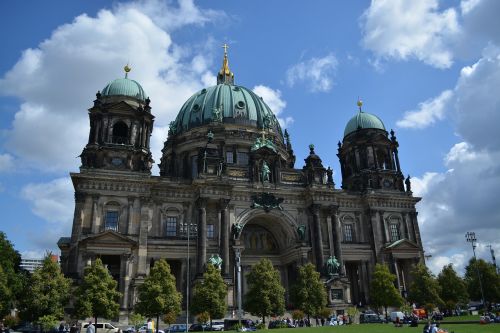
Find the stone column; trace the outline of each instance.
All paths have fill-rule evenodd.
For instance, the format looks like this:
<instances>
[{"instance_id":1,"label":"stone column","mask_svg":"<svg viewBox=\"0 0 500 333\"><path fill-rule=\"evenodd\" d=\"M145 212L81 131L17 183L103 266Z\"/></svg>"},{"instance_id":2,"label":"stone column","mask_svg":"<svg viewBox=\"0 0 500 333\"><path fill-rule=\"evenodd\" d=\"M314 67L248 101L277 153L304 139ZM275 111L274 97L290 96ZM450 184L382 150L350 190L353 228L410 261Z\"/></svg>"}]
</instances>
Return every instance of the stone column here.
<instances>
[{"instance_id":1,"label":"stone column","mask_svg":"<svg viewBox=\"0 0 500 333\"><path fill-rule=\"evenodd\" d=\"M329 248L329 252L330 256L334 256L335 255L334 246L334 238L333 240L334 235L333 232L332 219L331 215L328 215L327 218L327 226L328 236Z\"/></svg>"},{"instance_id":2,"label":"stone column","mask_svg":"<svg viewBox=\"0 0 500 333\"><path fill-rule=\"evenodd\" d=\"M75 192L75 202L74 217L72 230L71 241L74 244L81 237L83 225L83 220L85 201L85 194L83 193Z\"/></svg>"},{"instance_id":3,"label":"stone column","mask_svg":"<svg viewBox=\"0 0 500 333\"><path fill-rule=\"evenodd\" d=\"M369 295L369 283L368 278L369 280L368 273L368 261L361 261L360 266L360 271L363 291L364 299L362 299L363 305L368 304L369 302L368 293Z\"/></svg>"},{"instance_id":4,"label":"stone column","mask_svg":"<svg viewBox=\"0 0 500 333\"><path fill-rule=\"evenodd\" d=\"M203 198L199 198L197 201L198 213L198 242L197 247L198 251L197 256L197 273L201 275L204 271L204 267L206 262L206 254L207 242L206 235L207 237L206 224L206 209L207 199Z\"/></svg>"},{"instance_id":5,"label":"stone column","mask_svg":"<svg viewBox=\"0 0 500 333\"><path fill-rule=\"evenodd\" d=\"M228 206L231 199L221 199L219 204L220 208L220 222L219 224L221 232L221 257L223 261L222 264L222 272L223 276L229 276L230 272L229 259L229 221Z\"/></svg>"},{"instance_id":6,"label":"stone column","mask_svg":"<svg viewBox=\"0 0 500 333\"><path fill-rule=\"evenodd\" d=\"M130 274L130 267L131 255L127 254L123 254L121 257L120 268L120 291L122 294L120 305L121 310L127 310L129 306L129 300Z\"/></svg>"},{"instance_id":7,"label":"stone column","mask_svg":"<svg viewBox=\"0 0 500 333\"><path fill-rule=\"evenodd\" d=\"M387 226L384 219L384 211L379 211L379 218L381 229L383 242L384 244L389 242L390 239L388 233Z\"/></svg>"},{"instance_id":8,"label":"stone column","mask_svg":"<svg viewBox=\"0 0 500 333\"><path fill-rule=\"evenodd\" d=\"M380 253L382 246L382 237L379 225L379 216L377 211L373 210L369 210L368 209L367 214L369 218L371 229L371 240L373 248L373 251L376 259L374 260L378 261L379 259Z\"/></svg>"},{"instance_id":9,"label":"stone column","mask_svg":"<svg viewBox=\"0 0 500 333\"><path fill-rule=\"evenodd\" d=\"M128 214L127 219L128 217L127 224L127 234L130 235L133 233L133 217L134 209L133 211L134 198L130 197L128 197Z\"/></svg>"},{"instance_id":10,"label":"stone column","mask_svg":"<svg viewBox=\"0 0 500 333\"><path fill-rule=\"evenodd\" d=\"M153 213L152 202L146 197L141 198L139 235L138 240L138 276L145 276L146 274L149 263L147 259L148 233L152 223Z\"/></svg>"},{"instance_id":11,"label":"stone column","mask_svg":"<svg viewBox=\"0 0 500 333\"><path fill-rule=\"evenodd\" d=\"M342 256L342 233L340 220L338 212L339 205L331 205L330 208L330 213L332 217L334 225L334 236L335 242L334 249L335 255L337 259L340 264L340 275L345 275L345 269Z\"/></svg>"},{"instance_id":12,"label":"stone column","mask_svg":"<svg viewBox=\"0 0 500 333\"><path fill-rule=\"evenodd\" d=\"M92 203L91 222L91 229L93 234L99 233L100 229L100 224L102 223L98 223L98 201L99 197L97 195L93 195L92 198Z\"/></svg>"},{"instance_id":13,"label":"stone column","mask_svg":"<svg viewBox=\"0 0 500 333\"><path fill-rule=\"evenodd\" d=\"M397 283L398 291L401 291L401 284L399 270L397 262L397 261L394 257L392 258L395 274L397 278Z\"/></svg>"},{"instance_id":14,"label":"stone column","mask_svg":"<svg viewBox=\"0 0 500 333\"><path fill-rule=\"evenodd\" d=\"M317 204L313 204L310 208L311 212L313 216L313 221L315 240L316 263L316 267L318 272L322 272L324 267L323 250L322 237L320 217L319 215L321 206Z\"/></svg>"}]
</instances>

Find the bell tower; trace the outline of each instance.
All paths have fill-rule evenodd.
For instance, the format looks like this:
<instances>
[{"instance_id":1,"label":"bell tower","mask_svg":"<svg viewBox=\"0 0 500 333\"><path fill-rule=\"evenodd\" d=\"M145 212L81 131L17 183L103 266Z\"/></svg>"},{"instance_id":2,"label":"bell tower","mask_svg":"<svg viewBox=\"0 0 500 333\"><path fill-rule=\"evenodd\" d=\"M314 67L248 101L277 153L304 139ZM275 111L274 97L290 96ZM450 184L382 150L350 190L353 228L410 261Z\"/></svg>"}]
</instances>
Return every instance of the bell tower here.
<instances>
[{"instance_id":1,"label":"bell tower","mask_svg":"<svg viewBox=\"0 0 500 333\"><path fill-rule=\"evenodd\" d=\"M351 191L366 191L372 189L377 189L401 191L406 191L403 184L404 178L400 168L398 153L399 144L392 129L390 133L391 137L389 138L383 122L375 115L362 111L362 101L358 100L357 104L359 109L358 113L348 121L345 129L343 141L338 143L338 156L340 161L342 178L342 188Z\"/></svg>"},{"instance_id":2,"label":"bell tower","mask_svg":"<svg viewBox=\"0 0 500 333\"><path fill-rule=\"evenodd\" d=\"M128 65L124 67L125 77L110 82L102 91L97 92L93 107L89 109L90 130L88 142L80 156L82 164L81 171L89 171L98 169L140 172L150 174L150 170L154 162L150 150L150 138L153 127L154 117L151 113L150 100L146 95L141 85L137 81L127 78L131 69Z\"/></svg>"}]
</instances>

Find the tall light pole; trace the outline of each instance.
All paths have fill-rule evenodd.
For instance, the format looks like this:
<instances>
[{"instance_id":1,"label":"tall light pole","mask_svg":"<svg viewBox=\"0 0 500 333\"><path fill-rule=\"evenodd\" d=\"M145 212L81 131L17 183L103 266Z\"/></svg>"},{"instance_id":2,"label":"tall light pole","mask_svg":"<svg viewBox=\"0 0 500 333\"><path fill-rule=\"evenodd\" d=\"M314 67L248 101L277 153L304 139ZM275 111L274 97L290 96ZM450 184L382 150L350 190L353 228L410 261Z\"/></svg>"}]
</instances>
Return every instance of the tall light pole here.
<instances>
[{"instance_id":1,"label":"tall light pole","mask_svg":"<svg viewBox=\"0 0 500 333\"><path fill-rule=\"evenodd\" d=\"M238 313L238 318L239 324L241 327L242 313L242 301L241 294L242 290L241 285L241 249L236 247L235 251L237 275L237 282L238 286L237 287L237 293Z\"/></svg>"},{"instance_id":2,"label":"tall light pole","mask_svg":"<svg viewBox=\"0 0 500 333\"><path fill-rule=\"evenodd\" d=\"M195 224L187 223L186 222L187 238L187 259L186 280L186 332L188 332L189 326L189 296L190 274L190 235L192 227Z\"/></svg>"},{"instance_id":3,"label":"tall light pole","mask_svg":"<svg viewBox=\"0 0 500 333\"><path fill-rule=\"evenodd\" d=\"M498 269L496 264L496 260L494 251L492 247L492 245L488 245L492 259L493 264L495 269L495 273L496 271L498 274Z\"/></svg>"},{"instance_id":4,"label":"tall light pole","mask_svg":"<svg viewBox=\"0 0 500 333\"><path fill-rule=\"evenodd\" d=\"M475 232L467 232L465 236L466 237L466 241L471 243L473 251L473 254L475 262L476 271L478 278L480 287L481 295L481 303L484 305L485 300L484 295L480 272L479 269L475 251L476 246L476 242L477 240L475 236Z\"/></svg>"}]
</instances>

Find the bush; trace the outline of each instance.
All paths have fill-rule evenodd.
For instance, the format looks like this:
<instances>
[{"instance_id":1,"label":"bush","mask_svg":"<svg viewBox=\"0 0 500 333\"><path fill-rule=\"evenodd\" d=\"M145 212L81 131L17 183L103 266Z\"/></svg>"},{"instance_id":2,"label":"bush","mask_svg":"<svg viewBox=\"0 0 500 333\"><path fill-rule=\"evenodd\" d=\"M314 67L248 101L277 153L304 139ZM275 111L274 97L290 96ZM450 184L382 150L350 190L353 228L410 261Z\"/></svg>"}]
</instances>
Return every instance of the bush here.
<instances>
[{"instance_id":1,"label":"bush","mask_svg":"<svg viewBox=\"0 0 500 333\"><path fill-rule=\"evenodd\" d=\"M9 327L13 327L18 325L20 320L19 319L17 316L8 315L4 318L4 322L5 326Z\"/></svg>"},{"instance_id":2,"label":"bush","mask_svg":"<svg viewBox=\"0 0 500 333\"><path fill-rule=\"evenodd\" d=\"M299 320L304 318L305 316L304 312L300 310L294 310L292 313L292 318L295 320Z\"/></svg>"},{"instance_id":3,"label":"bush","mask_svg":"<svg viewBox=\"0 0 500 333\"><path fill-rule=\"evenodd\" d=\"M233 325L230 329L231 330L238 331L242 331L243 327L243 325L238 323L238 324Z\"/></svg>"},{"instance_id":4,"label":"bush","mask_svg":"<svg viewBox=\"0 0 500 333\"><path fill-rule=\"evenodd\" d=\"M47 315L40 317L37 322L40 324L44 332L45 331L49 331L57 327L58 322L58 318L56 316L52 315Z\"/></svg>"},{"instance_id":5,"label":"bush","mask_svg":"<svg viewBox=\"0 0 500 333\"><path fill-rule=\"evenodd\" d=\"M266 329L266 325L264 323L260 323L256 325L256 328L260 330L261 329Z\"/></svg>"}]
</instances>

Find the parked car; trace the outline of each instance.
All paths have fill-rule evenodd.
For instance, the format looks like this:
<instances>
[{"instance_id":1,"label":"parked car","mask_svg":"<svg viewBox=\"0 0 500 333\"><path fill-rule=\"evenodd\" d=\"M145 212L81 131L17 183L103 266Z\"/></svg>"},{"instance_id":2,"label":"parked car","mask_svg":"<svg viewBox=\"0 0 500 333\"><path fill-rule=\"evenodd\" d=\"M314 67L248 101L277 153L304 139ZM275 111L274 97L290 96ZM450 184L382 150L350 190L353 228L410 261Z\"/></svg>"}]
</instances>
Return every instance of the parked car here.
<instances>
[{"instance_id":1,"label":"parked car","mask_svg":"<svg viewBox=\"0 0 500 333\"><path fill-rule=\"evenodd\" d=\"M363 323L384 323L385 321L384 319L380 318L380 316L374 313L362 313L360 316L360 322Z\"/></svg>"},{"instance_id":2,"label":"parked car","mask_svg":"<svg viewBox=\"0 0 500 333\"><path fill-rule=\"evenodd\" d=\"M209 325L205 324L193 324L189 327L189 331L192 332L196 332L211 331L211 329Z\"/></svg>"},{"instance_id":3,"label":"parked car","mask_svg":"<svg viewBox=\"0 0 500 333\"><path fill-rule=\"evenodd\" d=\"M187 332L187 328L186 324L172 324L167 331L169 333Z\"/></svg>"},{"instance_id":4,"label":"parked car","mask_svg":"<svg viewBox=\"0 0 500 333\"><path fill-rule=\"evenodd\" d=\"M398 319L399 319L399 323L403 323L405 316L403 312L399 311L395 311L390 313L390 318L391 322L395 323L397 320Z\"/></svg>"},{"instance_id":5,"label":"parked car","mask_svg":"<svg viewBox=\"0 0 500 333\"><path fill-rule=\"evenodd\" d=\"M222 321L212 321L211 326L211 330L214 331L223 331L224 329L224 322Z\"/></svg>"},{"instance_id":6,"label":"parked car","mask_svg":"<svg viewBox=\"0 0 500 333\"><path fill-rule=\"evenodd\" d=\"M92 323L95 327L97 329L97 333L117 333L119 329L110 323ZM85 332L87 327L88 327L89 323L87 322L82 325L82 329L81 332Z\"/></svg>"},{"instance_id":7,"label":"parked car","mask_svg":"<svg viewBox=\"0 0 500 333\"><path fill-rule=\"evenodd\" d=\"M138 329L138 332L140 333L145 333L149 332L147 330L147 324L142 326ZM159 333L165 333L164 330L159 329L158 332ZM155 328L153 333L156 333L156 328ZM99 333L98 331L97 333Z\"/></svg>"}]
</instances>

